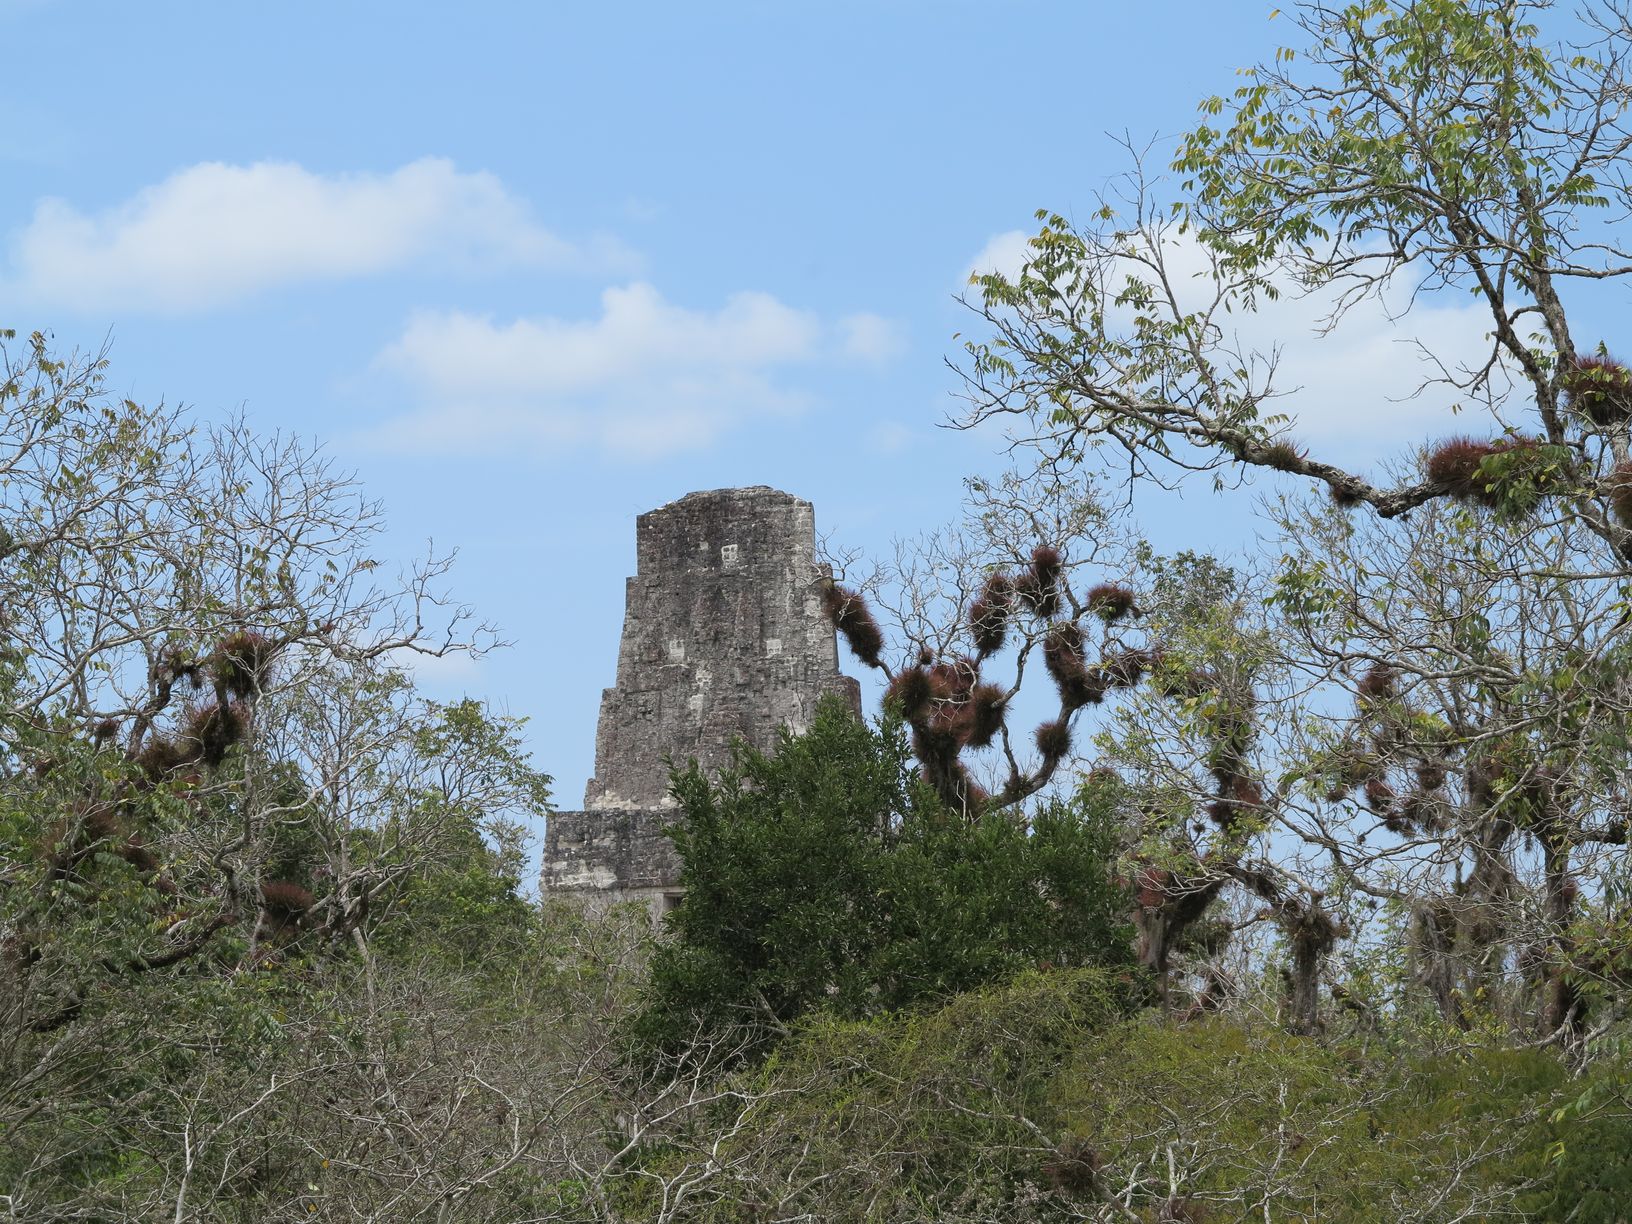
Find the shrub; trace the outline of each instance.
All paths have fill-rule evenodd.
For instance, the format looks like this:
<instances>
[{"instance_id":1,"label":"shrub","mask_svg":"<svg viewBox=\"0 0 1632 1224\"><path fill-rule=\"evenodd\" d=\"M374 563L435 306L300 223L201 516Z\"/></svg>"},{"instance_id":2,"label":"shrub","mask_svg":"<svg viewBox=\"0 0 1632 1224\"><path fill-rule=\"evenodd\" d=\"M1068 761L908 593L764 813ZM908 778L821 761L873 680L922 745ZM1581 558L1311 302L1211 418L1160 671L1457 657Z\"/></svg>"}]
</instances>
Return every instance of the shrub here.
<instances>
[{"instance_id":1,"label":"shrub","mask_svg":"<svg viewBox=\"0 0 1632 1224\"><path fill-rule=\"evenodd\" d=\"M822 1015L799 1027L759 1072L743 1078L742 1090L761 1098L724 1160L741 1159L744 1183L778 1187L781 1219L1035 1219L1040 1208L1076 1200L1089 1182L1094 1154L1079 1147L1057 1148L1046 1136L1060 1127L1049 1099L1057 1069L1129 1007L1129 982L1119 975L1091 970L1025 972L1004 985L961 994L936 1010L851 1020Z\"/></svg>"},{"instance_id":2,"label":"shrub","mask_svg":"<svg viewBox=\"0 0 1632 1224\"><path fill-rule=\"evenodd\" d=\"M774 757L742 747L732 767L712 783L694 767L673 776L680 817L670 829L682 862L683 901L667 918L671 935L654 957L650 990L630 1030L638 1046L650 1052L681 1052L692 1036L741 1031L731 1048L763 1052L797 1018L821 1010L852 1017L918 1004L1008 977L1043 960L1059 965L1127 965L1131 959L1126 900L1111 882L1113 798L1097 790L1038 811L1029 830L1004 813L968 817L946 810L915 774L899 722L868 726L830 699L804 736L786 736ZM977 693L976 707L994 695Z\"/></svg>"}]
</instances>

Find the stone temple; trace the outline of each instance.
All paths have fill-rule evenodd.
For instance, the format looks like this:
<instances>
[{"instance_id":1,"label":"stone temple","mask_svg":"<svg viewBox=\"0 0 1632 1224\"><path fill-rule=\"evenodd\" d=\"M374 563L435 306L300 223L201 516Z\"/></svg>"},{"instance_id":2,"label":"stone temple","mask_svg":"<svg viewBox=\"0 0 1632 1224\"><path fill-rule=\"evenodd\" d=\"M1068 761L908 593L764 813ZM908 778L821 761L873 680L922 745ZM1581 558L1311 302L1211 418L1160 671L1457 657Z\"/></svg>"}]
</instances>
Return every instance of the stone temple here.
<instances>
[{"instance_id":1,"label":"stone temple","mask_svg":"<svg viewBox=\"0 0 1632 1224\"><path fill-rule=\"evenodd\" d=\"M662 827L675 816L665 755L681 766L693 759L712 772L729 762L731 746L739 738L764 751L775 747L779 728L807 729L822 695L836 692L859 711L859 686L839 672L835 632L821 610L820 587L830 574L815 558L814 510L810 503L764 486L693 493L636 519L637 574L629 579L615 686L603 691L596 737L595 775L587 785L583 811L553 813L547 823L542 881L545 894L601 903L643 899L657 916L679 899L679 861Z\"/></svg>"}]
</instances>

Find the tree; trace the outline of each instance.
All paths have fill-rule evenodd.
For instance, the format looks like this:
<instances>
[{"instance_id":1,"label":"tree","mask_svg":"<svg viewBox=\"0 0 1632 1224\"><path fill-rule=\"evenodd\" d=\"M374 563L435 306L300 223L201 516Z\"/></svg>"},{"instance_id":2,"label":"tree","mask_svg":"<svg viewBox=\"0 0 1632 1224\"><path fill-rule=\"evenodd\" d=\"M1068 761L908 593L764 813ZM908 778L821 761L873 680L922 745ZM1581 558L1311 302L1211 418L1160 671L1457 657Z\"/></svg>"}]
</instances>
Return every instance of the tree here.
<instances>
[{"instance_id":1,"label":"tree","mask_svg":"<svg viewBox=\"0 0 1632 1224\"><path fill-rule=\"evenodd\" d=\"M101 359L56 359L40 334L22 344L0 335L0 608L0 1123L9 1139L0 1170L14 1215L114 1216L187 1215L200 1196L245 1194L257 1124L291 1087L275 1040L288 986L315 962L356 960L372 993L378 928L460 865L475 871L473 838L513 843L513 818L542 811L548 782L523 761L514 725L467 704L443 708L418 697L397 665L404 652L476 649L492 636L437 592L447 562L433 559L388 582L368 550L380 528L378 510L317 452L287 439L257 437L241 421L207 429L106 393Z\"/></svg>"},{"instance_id":2,"label":"tree","mask_svg":"<svg viewBox=\"0 0 1632 1224\"><path fill-rule=\"evenodd\" d=\"M718 1148L717 1162L731 1171L736 1202L763 1217L874 1220L1167 1221L1284 1218L1363 1222L1503 1218L1612 1221L1625 1216L1624 1157L1632 1138L1625 1102L1625 1063L1609 1059L1587 1072L1596 1102L1584 1115L1555 1108L1574 1093L1568 1064L1554 1051L1509 1049L1464 1038L1449 1052L1292 1037L1252 1018L1210 1017L1179 1025L1148 1015L1123 1018L1116 988L1101 970L1023 974L1008 983L963 993L939 1007L853 1020L822 1016L802 1025L762 1066L736 1076L735 1085L756 1099L743 1126Z\"/></svg>"},{"instance_id":3,"label":"tree","mask_svg":"<svg viewBox=\"0 0 1632 1224\"><path fill-rule=\"evenodd\" d=\"M1104 228L1081 230L1048 213L1019 276L982 275L980 310L996 331L993 339L969 344L970 422L1007 415L1025 419L1062 458L1078 457L1105 443L1123 448L1140 474L1159 479L1161 464L1205 471L1237 463L1314 477L1344 504L1364 504L1390 519L1435 499L1459 498L1519 507L1545 496L1627 555L1628 534L1613 516L1614 468L1629 458L1625 370L1571 334L1567 296L1581 285L1632 273L1608 223L1629 200L1625 103L1628 25L1619 5L1593 6L1583 16L1581 50L1545 43L1539 19L1551 6L1514 0L1366 0L1342 6L1309 2L1295 12L1308 44L1253 70L1232 98L1203 103L1208 119L1184 138L1174 159L1184 195L1168 210L1136 175L1127 203L1106 202L1095 216ZM1382 489L1334 462L1311 457L1287 435L1273 353L1240 350L1228 330L1228 316L1286 292L1328 291L1326 327L1339 328L1352 307L1403 280L1422 293L1465 289L1490 312L1489 358L1466 367L1432 363L1433 378L1497 416L1498 438L1433 450L1422 473ZM1177 276L1176 245L1194 241L1204 266L1188 285Z\"/></svg>"},{"instance_id":4,"label":"tree","mask_svg":"<svg viewBox=\"0 0 1632 1224\"><path fill-rule=\"evenodd\" d=\"M823 586L824 609L858 661L887 677L884 707L910 727L912 750L923 776L947 807L972 820L989 811L1012 809L1047 789L1071 754L1083 712L1136 685L1154 670L1160 657L1141 641L1139 596L1106 568L1125 569L1132 544L1111 527L1110 516L1090 497L1070 495L1056 481L1010 475L998 482L969 481L969 529L943 532L901 547L894 567L880 568L856 590L832 581ZM1015 724L1028 667L1040 658L1049 679L1051 709L1025 738ZM890 642L876 620L870 601L892 601ZM999 758L995 777L976 762ZM840 558L840 574L853 558ZM1101 580L1084 583L1084 571Z\"/></svg>"},{"instance_id":5,"label":"tree","mask_svg":"<svg viewBox=\"0 0 1632 1224\"><path fill-rule=\"evenodd\" d=\"M999 812L1024 825L1020 800L1050 787L1068 761L1081 777L1119 781L1103 767L1124 764L1135 772L1101 795L1119 794L1114 821L1137 932L1137 960L1153 975L1159 994L1178 1009L1219 1006L1227 978L1216 963L1231 928L1211 917L1229 889L1240 887L1284 936L1291 951L1294 1024L1308 1031L1315 1027L1320 966L1343 928L1329 913L1316 877L1283 869L1269 852L1274 824L1266 774L1272 759L1260 746L1261 703L1258 688L1268 658L1266 634L1236 573L1210 558L1188 553L1166 558L1127 534L1094 495L1046 472L971 483L969 523L904 545L860 584L885 614L896 649L919 660L891 672L883 662L885 636L861 593L835 587L828 605L857 655L891 675L884 706L911 725L913 754L946 805L976 820ZM1029 670L1039 654L1057 708L1037 730L1039 757L1019 758L1010 735ZM981 784L982 729L991 733L999 780L989 788ZM1076 574L1107 569L1121 578L1077 592ZM1039 576L1037 557L1059 570L1048 583ZM1001 668L1011 678L1002 686L982 680ZM1195 996L1171 986L1194 978ZM836 570L851 569L854 557L837 557Z\"/></svg>"},{"instance_id":6,"label":"tree","mask_svg":"<svg viewBox=\"0 0 1632 1224\"><path fill-rule=\"evenodd\" d=\"M1298 836L1338 890L1355 926L1380 902L1405 920L1417 982L1447 1021L1466 1027L1480 1010L1541 1034L1581 1035L1599 1003L1624 985L1618 958L1603 954L1620 921L1609 899L1620 892L1626 823L1624 784L1632 763L1626 731L1630 665L1620 617L1621 584L1570 577L1614 564L1602 539L1567 519L1494 526L1457 507L1425 507L1402 526L1380 527L1330 509L1289 501L1277 512L1289 535L1273 602L1281 655L1300 692L1317 696L1285 711L1279 735L1290 766L1281 827ZM1353 710L1348 719L1334 719L1341 700Z\"/></svg>"},{"instance_id":7,"label":"tree","mask_svg":"<svg viewBox=\"0 0 1632 1224\"><path fill-rule=\"evenodd\" d=\"M1035 964L1131 967L1123 897L1111 879L1115 848L1109 817L1116 798L1107 787L1085 788L1073 803L1044 806L1027 829L997 813L967 821L946 809L917 776L898 721L869 728L831 698L802 737L786 734L774 756L745 749L715 782L694 767L674 777L680 815L673 828L686 894L667 920L671 935L654 954L650 992L633 1030L647 1048L679 1054L697 1038L741 1031L747 1050L764 1050L802 1016L820 1010L851 1017L900 1008L1004 978Z\"/></svg>"},{"instance_id":8,"label":"tree","mask_svg":"<svg viewBox=\"0 0 1632 1224\"><path fill-rule=\"evenodd\" d=\"M1263 684L1287 704L1256 700L1263 759L1281 778L1259 788L1259 825L1295 833L1314 857L1279 852L1277 869L1305 879L1304 902L1287 932L1301 1026L1314 1021L1312 986L1349 919L1366 920L1361 896L1403 907L1424 956L1422 974L1447 1014L1521 977L1541 1028L1578 1031L1585 1009L1570 975L1604 984L1619 972L1573 951L1589 930L1620 922L1601 902L1619 887L1602 850L1621 843L1626 776L1623 584L1632 549L1631 374L1580 327L1595 288L1632 272L1613 222L1628 202L1627 56L1632 28L1621 4L1587 6L1565 44L1549 5L1508 0L1316 0L1292 14L1305 43L1252 70L1231 98L1213 98L1173 154L1178 198L1167 203L1139 166L1082 228L1046 211L1019 274L977 277L977 304L992 333L967 348L968 424L1001 419L1021 428L1050 471L1081 471L1112 447L1135 479L1166 484L1189 473L1267 470L1314 479L1354 522L1352 541L1338 518L1287 544L1295 561L1253 576L1271 595L1280 645L1260 659ZM1278 349L1241 343L1231 321L1284 294L1306 295L1324 331L1341 332L1364 302L1404 311L1447 292L1470 295L1489 319L1488 351L1472 362L1419 345L1425 388L1489 417L1487 430L1442 437L1377 479L1332 455L1313 455L1293 435L1299 393L1281 385ZM1355 712L1349 730L1316 751L1309 731L1335 708ZM1175 768L1201 764L1201 751L1166 754ZM1290 531L1311 530L1302 511L1282 515ZM1315 675L1346 695L1294 685ZM1157 753L1134 751L1158 777Z\"/></svg>"}]
</instances>

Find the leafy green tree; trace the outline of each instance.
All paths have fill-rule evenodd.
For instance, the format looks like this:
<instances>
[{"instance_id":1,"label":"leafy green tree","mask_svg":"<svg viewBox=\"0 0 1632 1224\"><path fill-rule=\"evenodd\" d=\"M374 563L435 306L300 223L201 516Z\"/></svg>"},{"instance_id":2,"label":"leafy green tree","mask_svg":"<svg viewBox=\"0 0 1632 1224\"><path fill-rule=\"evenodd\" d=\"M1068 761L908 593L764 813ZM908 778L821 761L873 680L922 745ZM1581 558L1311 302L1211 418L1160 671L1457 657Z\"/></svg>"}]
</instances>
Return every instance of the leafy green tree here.
<instances>
[{"instance_id":1,"label":"leafy green tree","mask_svg":"<svg viewBox=\"0 0 1632 1224\"><path fill-rule=\"evenodd\" d=\"M1127 1009L1126 985L1104 968L1024 972L1006 982L966 991L936 1006L860 1019L812 1016L761 1066L739 1074L734 1083L754 1102L742 1135L724 1148L722 1162L737 1166L737 1201L746 1208L721 1219L806 1218L841 1220L921 1220L1080 1219L1074 1193L1061 1193L1053 1183L1092 1181L1093 1170L1077 1167L1077 1151L1061 1149L1067 1126L1055 1104L1061 1069L1114 1025Z\"/></svg>"},{"instance_id":2,"label":"leafy green tree","mask_svg":"<svg viewBox=\"0 0 1632 1224\"><path fill-rule=\"evenodd\" d=\"M1072 802L1046 805L1028 825L992 812L969 819L947 810L917 775L899 722L864 725L835 700L825 702L804 736L786 735L774 756L745 749L715 782L694 767L674 777L681 818L672 826L686 891L653 961L650 992L634 1032L651 1047L677 1051L693 1040L733 1032L750 1048L766 1045L802 1015L821 1010L851 1017L904 1007L1003 978L1043 962L1056 966L1131 966L1131 930L1123 919L1128 901L1113 881L1115 789L1087 786Z\"/></svg>"},{"instance_id":3,"label":"leafy green tree","mask_svg":"<svg viewBox=\"0 0 1632 1224\"><path fill-rule=\"evenodd\" d=\"M437 827L437 851L428 854L409 836L395 853L408 872L381 907L374 947L381 956L462 960L482 965L491 949L532 926L534 910L519 892L525 863L525 827L514 817L549 809L548 778L530 767L521 734L521 719L499 718L471 698L450 704L424 703L407 741L411 753L429 772L412 773L393 792L391 805L397 821Z\"/></svg>"}]
</instances>

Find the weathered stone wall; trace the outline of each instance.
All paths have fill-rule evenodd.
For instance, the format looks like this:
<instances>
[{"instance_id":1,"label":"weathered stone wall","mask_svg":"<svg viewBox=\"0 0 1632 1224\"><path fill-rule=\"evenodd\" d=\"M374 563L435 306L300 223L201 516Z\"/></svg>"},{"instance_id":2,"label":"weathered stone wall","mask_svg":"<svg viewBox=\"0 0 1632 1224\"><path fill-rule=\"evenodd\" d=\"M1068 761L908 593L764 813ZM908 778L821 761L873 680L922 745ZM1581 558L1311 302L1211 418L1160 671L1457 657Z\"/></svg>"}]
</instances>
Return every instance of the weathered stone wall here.
<instances>
[{"instance_id":1,"label":"weathered stone wall","mask_svg":"<svg viewBox=\"0 0 1632 1224\"><path fill-rule=\"evenodd\" d=\"M615 686L603 692L596 742L596 774L586 787L585 812L554 814L546 835L544 888L621 899L641 895L654 903L673 892L679 869L672 846L660 830L672 807L665 755L682 764L693 759L711 771L725 764L738 737L762 749L774 748L780 727L801 731L809 725L822 693L838 692L859 710L857 682L839 673L835 633L821 611L813 509L809 503L765 486L695 493L637 518L637 573L628 583Z\"/></svg>"},{"instance_id":2,"label":"weathered stone wall","mask_svg":"<svg viewBox=\"0 0 1632 1224\"><path fill-rule=\"evenodd\" d=\"M674 846L661 829L673 813L664 810L615 810L557 812L548 817L543 886L549 895L573 895L606 903L643 900L658 918L678 895L679 861Z\"/></svg>"},{"instance_id":3,"label":"weathered stone wall","mask_svg":"<svg viewBox=\"0 0 1632 1224\"><path fill-rule=\"evenodd\" d=\"M637 575L629 580L615 687L604 690L597 733L596 774L586 789L585 808L646 809L671 806L665 753L681 763L694 758L707 769L724 765L736 737L769 749L783 724L800 730L810 723L819 696L841 682L834 631L820 612L812 505L787 494L763 486L695 493L637 518Z\"/></svg>"}]
</instances>

